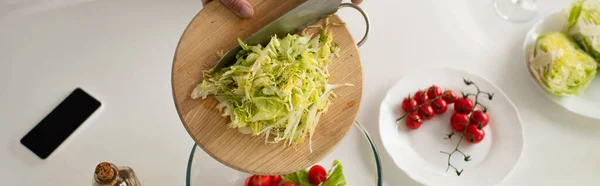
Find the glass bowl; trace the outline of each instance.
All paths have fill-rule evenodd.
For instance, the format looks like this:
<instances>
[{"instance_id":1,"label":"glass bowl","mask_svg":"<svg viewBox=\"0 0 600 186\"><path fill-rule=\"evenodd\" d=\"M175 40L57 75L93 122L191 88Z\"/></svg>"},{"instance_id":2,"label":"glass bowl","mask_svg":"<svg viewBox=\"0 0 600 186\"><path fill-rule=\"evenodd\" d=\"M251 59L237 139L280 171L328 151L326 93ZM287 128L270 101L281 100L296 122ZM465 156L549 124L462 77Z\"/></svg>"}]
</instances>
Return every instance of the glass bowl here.
<instances>
[{"instance_id":1,"label":"glass bowl","mask_svg":"<svg viewBox=\"0 0 600 186\"><path fill-rule=\"evenodd\" d=\"M363 126L359 122L355 122L355 127L351 128L349 132L334 151L318 163L328 170L332 165L334 160L340 160L343 166L343 171L348 186L367 186L371 185L382 186L382 174L380 161L378 152L370 136ZM212 186L216 185L225 186L244 186L244 181L250 174L238 171L228 167L215 160L211 157L195 144L192 148L188 162L186 174L186 186Z\"/></svg>"}]
</instances>

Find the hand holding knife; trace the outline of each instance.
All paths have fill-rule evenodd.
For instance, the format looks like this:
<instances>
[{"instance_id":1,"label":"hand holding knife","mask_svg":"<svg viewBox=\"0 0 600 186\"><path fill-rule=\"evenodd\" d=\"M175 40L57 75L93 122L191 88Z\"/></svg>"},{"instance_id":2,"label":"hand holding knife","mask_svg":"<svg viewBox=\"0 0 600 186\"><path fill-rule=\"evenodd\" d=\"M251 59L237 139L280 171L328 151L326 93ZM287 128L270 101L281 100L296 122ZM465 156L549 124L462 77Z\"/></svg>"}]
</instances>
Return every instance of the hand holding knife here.
<instances>
[{"instance_id":1,"label":"hand holding knife","mask_svg":"<svg viewBox=\"0 0 600 186\"><path fill-rule=\"evenodd\" d=\"M248 19L253 17L254 11L248 0L218 0L229 9L235 13L240 17L244 19ZM351 0L352 4L359 5L364 0ZM202 0L203 5L205 5L213 0Z\"/></svg>"}]
</instances>

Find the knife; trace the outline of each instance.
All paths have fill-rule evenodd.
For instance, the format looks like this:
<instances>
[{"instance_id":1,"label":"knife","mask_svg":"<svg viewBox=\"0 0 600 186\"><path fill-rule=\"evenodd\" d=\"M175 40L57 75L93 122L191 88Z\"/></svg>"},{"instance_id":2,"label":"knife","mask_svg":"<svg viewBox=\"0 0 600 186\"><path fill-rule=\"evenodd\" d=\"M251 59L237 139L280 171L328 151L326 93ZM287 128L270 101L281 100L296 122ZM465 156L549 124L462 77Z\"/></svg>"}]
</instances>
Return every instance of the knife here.
<instances>
[{"instance_id":1,"label":"knife","mask_svg":"<svg viewBox=\"0 0 600 186\"><path fill-rule=\"evenodd\" d=\"M260 30L252 35L246 40L243 42L249 45L256 45L260 44L264 46L270 41L273 35L277 35L277 37L282 37L290 33L294 33L311 25L323 18L336 12L342 1L343 0L307 0L307 1L283 15ZM238 45L223 56L218 62L217 64L213 69L213 73L221 69L221 68L229 66L233 64L237 61L236 54L243 49Z\"/></svg>"}]
</instances>

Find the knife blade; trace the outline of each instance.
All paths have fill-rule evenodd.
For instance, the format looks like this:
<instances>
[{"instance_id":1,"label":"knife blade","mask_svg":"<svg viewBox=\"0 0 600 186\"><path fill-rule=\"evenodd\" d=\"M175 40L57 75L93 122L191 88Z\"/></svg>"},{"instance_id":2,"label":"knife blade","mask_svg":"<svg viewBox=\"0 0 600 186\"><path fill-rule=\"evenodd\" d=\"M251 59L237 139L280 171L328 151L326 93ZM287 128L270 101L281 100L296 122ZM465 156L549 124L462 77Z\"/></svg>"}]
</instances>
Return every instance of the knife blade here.
<instances>
[{"instance_id":1,"label":"knife blade","mask_svg":"<svg viewBox=\"0 0 600 186\"><path fill-rule=\"evenodd\" d=\"M264 46L270 41L273 35L277 35L277 37L283 37L290 33L294 33L310 25L327 16L336 12L342 1L343 0L307 0L307 1L283 15L260 30L255 33L243 42L249 45L256 45L260 44ZM224 67L234 64L237 61L236 54L243 49L238 45L230 50L221 58L213 69L213 71L217 71Z\"/></svg>"}]
</instances>

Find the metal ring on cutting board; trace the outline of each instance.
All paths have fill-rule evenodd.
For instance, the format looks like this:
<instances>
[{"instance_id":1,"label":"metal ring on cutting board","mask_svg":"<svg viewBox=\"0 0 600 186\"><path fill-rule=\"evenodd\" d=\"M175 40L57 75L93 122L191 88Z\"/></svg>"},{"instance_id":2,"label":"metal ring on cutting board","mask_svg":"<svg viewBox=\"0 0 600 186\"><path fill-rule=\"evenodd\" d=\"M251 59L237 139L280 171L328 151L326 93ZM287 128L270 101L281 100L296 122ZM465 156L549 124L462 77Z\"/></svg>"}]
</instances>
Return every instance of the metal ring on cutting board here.
<instances>
[{"instance_id":1,"label":"metal ring on cutting board","mask_svg":"<svg viewBox=\"0 0 600 186\"><path fill-rule=\"evenodd\" d=\"M358 47L365 43L369 34L370 28L370 22L369 18L365 12L358 6L351 3L341 3L338 9L340 9L346 7L350 7L360 12L365 20L366 24L366 31L363 37L357 44Z\"/></svg>"}]
</instances>

